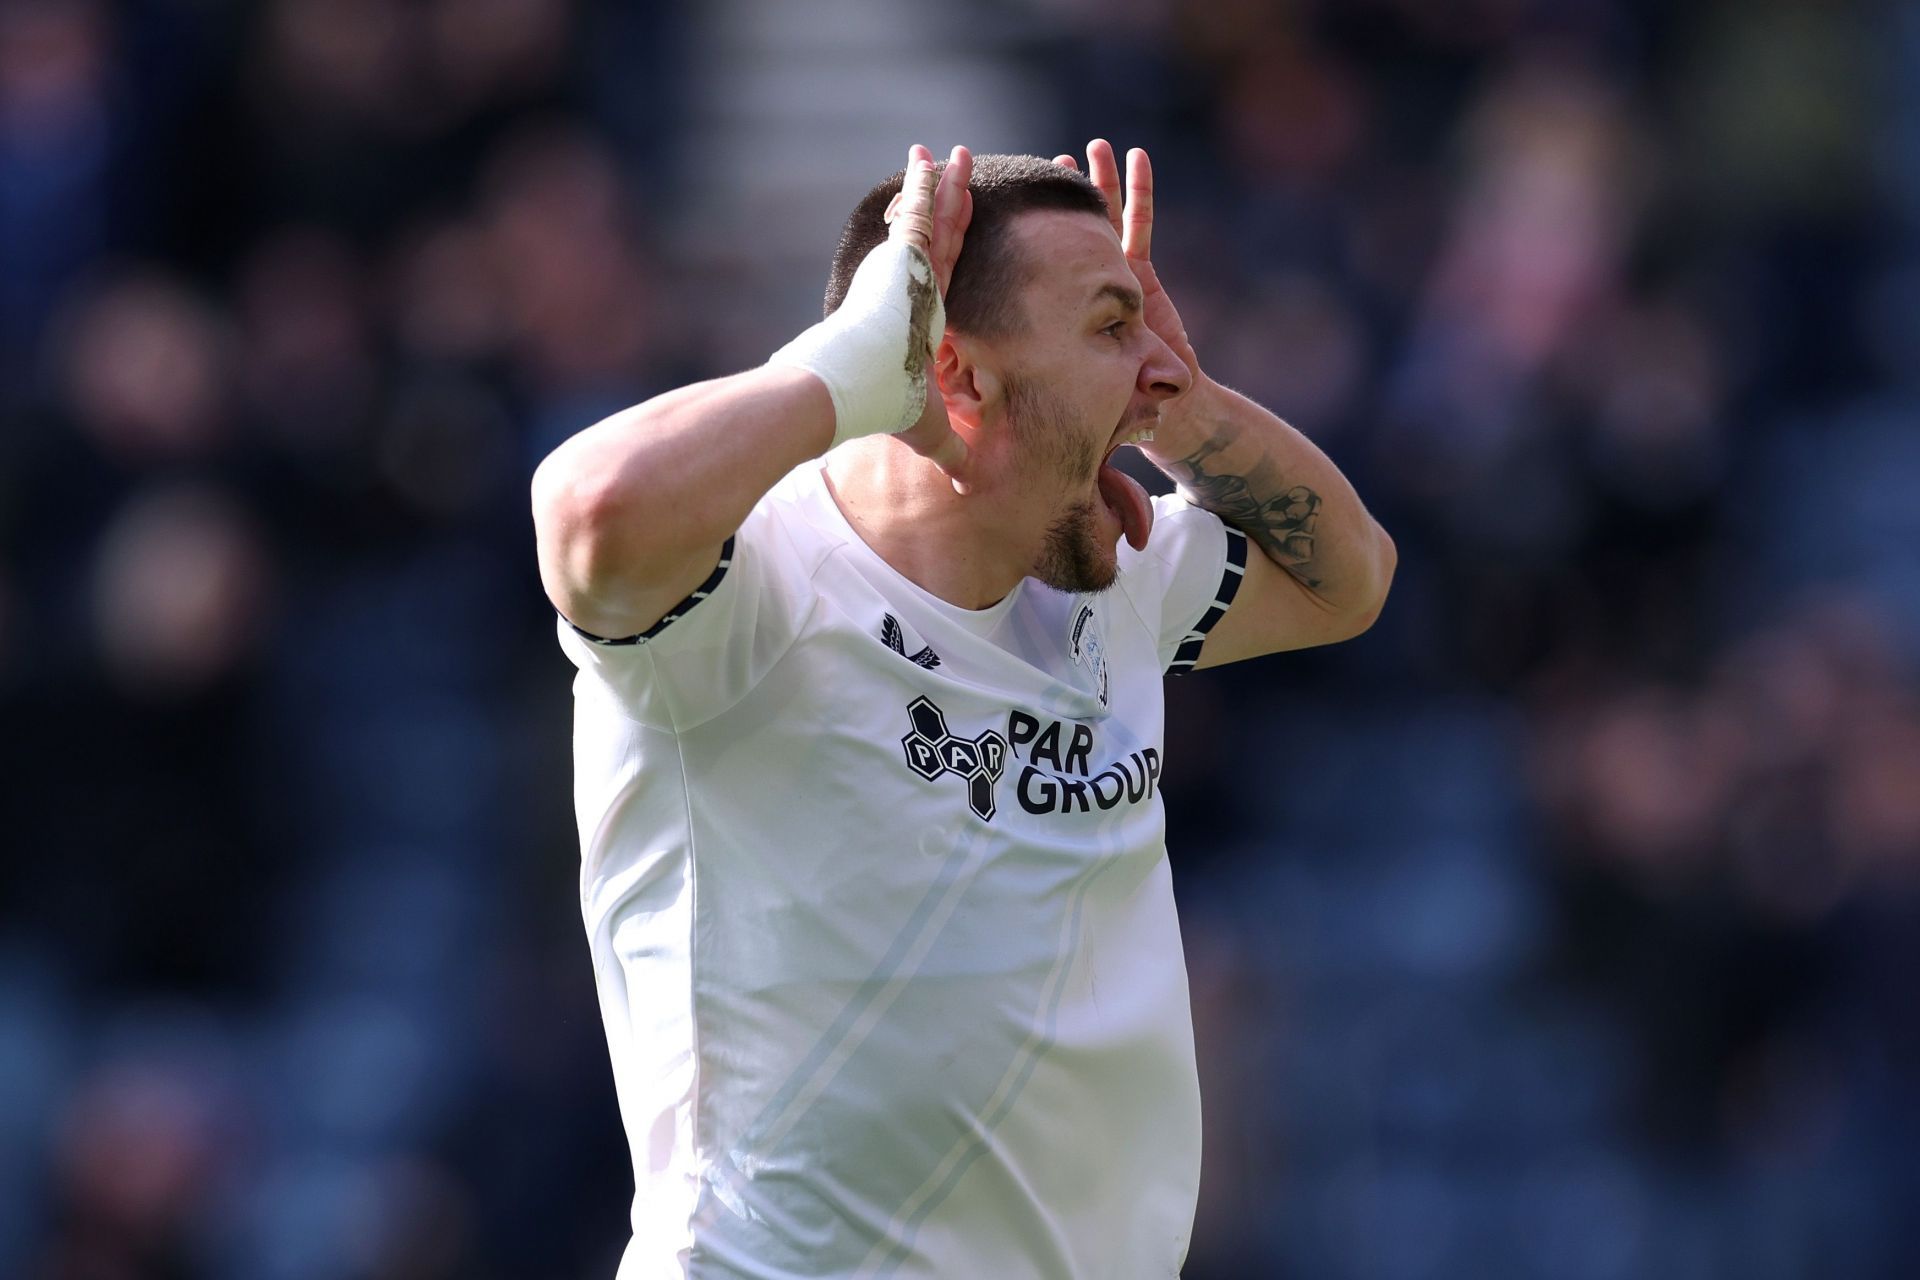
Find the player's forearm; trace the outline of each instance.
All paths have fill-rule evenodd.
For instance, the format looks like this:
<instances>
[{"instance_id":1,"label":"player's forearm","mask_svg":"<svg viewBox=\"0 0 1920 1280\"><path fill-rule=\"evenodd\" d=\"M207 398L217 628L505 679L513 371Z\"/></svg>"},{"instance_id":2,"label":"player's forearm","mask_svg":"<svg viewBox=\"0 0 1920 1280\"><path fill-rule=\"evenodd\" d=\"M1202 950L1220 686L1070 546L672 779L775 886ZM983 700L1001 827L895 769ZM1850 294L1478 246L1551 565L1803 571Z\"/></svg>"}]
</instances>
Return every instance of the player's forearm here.
<instances>
[{"instance_id":1,"label":"player's forearm","mask_svg":"<svg viewBox=\"0 0 1920 1280\"><path fill-rule=\"evenodd\" d=\"M676 573L685 559L717 546L738 529L755 503L794 466L827 450L834 435L834 409L826 388L812 374L790 368L768 366L677 389L614 415L568 439L542 463L534 478L534 507L544 552L566 560L562 577L583 585L618 578L638 583Z\"/></svg>"},{"instance_id":2,"label":"player's forearm","mask_svg":"<svg viewBox=\"0 0 1920 1280\"><path fill-rule=\"evenodd\" d=\"M1251 400L1204 377L1189 394L1169 405L1145 452L1192 500L1244 531L1263 552L1330 609L1362 616L1377 610L1385 595L1396 559L1392 540L1367 512L1357 493L1332 461L1299 431Z\"/></svg>"}]
</instances>

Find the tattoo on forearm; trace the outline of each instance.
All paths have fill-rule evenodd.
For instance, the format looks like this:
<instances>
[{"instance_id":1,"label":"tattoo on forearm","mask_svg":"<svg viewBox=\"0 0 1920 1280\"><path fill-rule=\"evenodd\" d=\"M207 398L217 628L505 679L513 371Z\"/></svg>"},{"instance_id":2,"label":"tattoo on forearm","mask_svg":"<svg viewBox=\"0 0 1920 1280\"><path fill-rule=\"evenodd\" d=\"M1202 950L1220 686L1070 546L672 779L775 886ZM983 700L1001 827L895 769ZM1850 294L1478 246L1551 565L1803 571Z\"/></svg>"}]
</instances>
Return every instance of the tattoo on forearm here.
<instances>
[{"instance_id":1,"label":"tattoo on forearm","mask_svg":"<svg viewBox=\"0 0 1920 1280\"><path fill-rule=\"evenodd\" d=\"M1201 505L1246 532L1269 557L1311 590L1323 585L1314 568L1315 542L1314 529L1322 502L1318 494L1304 485L1285 485L1270 461L1263 459L1245 476L1207 467L1208 460L1225 451L1230 440L1216 435L1189 456L1169 465L1179 481Z\"/></svg>"}]
</instances>

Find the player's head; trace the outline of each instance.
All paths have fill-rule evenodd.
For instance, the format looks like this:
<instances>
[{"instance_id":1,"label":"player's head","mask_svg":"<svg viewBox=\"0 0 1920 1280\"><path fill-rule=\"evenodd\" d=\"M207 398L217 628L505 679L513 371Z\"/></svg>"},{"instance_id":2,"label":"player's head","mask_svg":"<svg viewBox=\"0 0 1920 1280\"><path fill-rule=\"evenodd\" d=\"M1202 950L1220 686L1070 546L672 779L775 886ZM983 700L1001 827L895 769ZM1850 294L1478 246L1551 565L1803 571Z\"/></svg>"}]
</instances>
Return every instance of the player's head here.
<instances>
[{"instance_id":1,"label":"player's head","mask_svg":"<svg viewBox=\"0 0 1920 1280\"><path fill-rule=\"evenodd\" d=\"M978 155L972 160L972 214L946 296L948 331L937 356L938 377L951 422L969 440L981 502L992 502L1001 521L1031 533L1034 549L1033 575L1058 588L1076 591L1102 590L1114 580L1120 523L1101 496L1098 472L1119 441L1156 419L1160 405L1187 390L1187 367L1141 322L1140 289L1109 220L1103 196L1081 173L1033 156ZM903 183L904 171L873 187L850 216L835 256L826 296L829 314L841 303L857 265L887 235L886 211Z\"/></svg>"},{"instance_id":2,"label":"player's head","mask_svg":"<svg viewBox=\"0 0 1920 1280\"><path fill-rule=\"evenodd\" d=\"M1080 173L1034 156L976 155L968 188L973 198L972 215L945 299L948 327L978 337L1008 337L1022 328L1020 286L1026 261L1023 246L1014 235L1014 225L1020 214L1044 210L1084 213L1105 220L1108 214L1102 194ZM834 258L826 291L824 311L830 315L843 302L857 267L889 234L885 215L892 200L903 190L904 168L872 188L856 207L844 227ZM944 172L945 161L935 163L936 171Z\"/></svg>"}]
</instances>

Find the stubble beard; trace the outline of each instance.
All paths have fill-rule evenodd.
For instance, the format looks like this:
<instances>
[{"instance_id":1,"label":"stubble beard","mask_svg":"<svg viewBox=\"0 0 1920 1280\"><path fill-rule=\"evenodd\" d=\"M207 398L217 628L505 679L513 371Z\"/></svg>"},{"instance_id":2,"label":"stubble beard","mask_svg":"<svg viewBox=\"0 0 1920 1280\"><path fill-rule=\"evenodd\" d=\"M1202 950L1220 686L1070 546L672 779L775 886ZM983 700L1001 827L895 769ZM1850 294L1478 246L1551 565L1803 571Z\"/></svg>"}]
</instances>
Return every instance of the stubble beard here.
<instances>
[{"instance_id":1,"label":"stubble beard","mask_svg":"<svg viewBox=\"0 0 1920 1280\"><path fill-rule=\"evenodd\" d=\"M1024 379L1009 375L1006 380L1009 411L1016 436L1039 471L1053 471L1069 492L1083 485L1097 463L1092 444L1077 433L1065 405ZM1096 504L1083 498L1067 507L1048 527L1031 575L1051 588L1068 593L1098 593L1112 587L1118 575L1117 555L1102 545Z\"/></svg>"},{"instance_id":2,"label":"stubble beard","mask_svg":"<svg viewBox=\"0 0 1920 1280\"><path fill-rule=\"evenodd\" d=\"M1049 587L1068 593L1097 593L1109 589L1116 581L1118 571L1117 556L1103 556L1096 513L1093 502L1083 501L1068 509L1049 527L1033 576Z\"/></svg>"}]
</instances>

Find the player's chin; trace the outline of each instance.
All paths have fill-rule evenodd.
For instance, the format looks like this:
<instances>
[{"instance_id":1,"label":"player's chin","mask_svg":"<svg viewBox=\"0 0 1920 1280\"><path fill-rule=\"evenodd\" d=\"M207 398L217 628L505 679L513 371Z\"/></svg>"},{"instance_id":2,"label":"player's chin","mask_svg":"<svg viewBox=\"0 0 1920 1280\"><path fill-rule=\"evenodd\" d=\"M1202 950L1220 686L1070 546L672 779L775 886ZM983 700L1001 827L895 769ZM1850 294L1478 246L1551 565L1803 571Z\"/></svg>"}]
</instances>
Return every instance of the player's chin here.
<instances>
[{"instance_id":1,"label":"player's chin","mask_svg":"<svg viewBox=\"0 0 1920 1280\"><path fill-rule=\"evenodd\" d=\"M1102 557L1096 561L1084 591L1096 593L1106 591L1117 583L1119 569L1116 543L1104 543Z\"/></svg>"},{"instance_id":2,"label":"player's chin","mask_svg":"<svg viewBox=\"0 0 1920 1280\"><path fill-rule=\"evenodd\" d=\"M1096 500L1078 503L1063 513L1050 529L1033 575L1054 589L1074 593L1096 593L1108 589L1118 580L1118 544L1125 531L1103 503Z\"/></svg>"},{"instance_id":3,"label":"player's chin","mask_svg":"<svg viewBox=\"0 0 1920 1280\"><path fill-rule=\"evenodd\" d=\"M1119 572L1119 545L1127 540L1127 533L1108 517L1108 510L1103 506L1097 507L1099 528L1087 540L1087 551L1084 558L1088 573L1106 580L1100 583L1100 589L1114 585L1114 580Z\"/></svg>"},{"instance_id":4,"label":"player's chin","mask_svg":"<svg viewBox=\"0 0 1920 1280\"><path fill-rule=\"evenodd\" d=\"M1115 583L1119 570L1119 546L1124 540L1124 527L1118 518L1104 502L1096 501L1093 505L1096 528L1089 539L1081 566L1084 584L1079 590L1096 592L1105 590Z\"/></svg>"},{"instance_id":5,"label":"player's chin","mask_svg":"<svg viewBox=\"0 0 1920 1280\"><path fill-rule=\"evenodd\" d=\"M1117 558L1112 556L1102 557L1097 554L1089 554L1076 558L1071 564L1056 564L1038 575L1046 585L1056 590L1072 594L1098 594L1114 586L1118 578Z\"/></svg>"}]
</instances>

